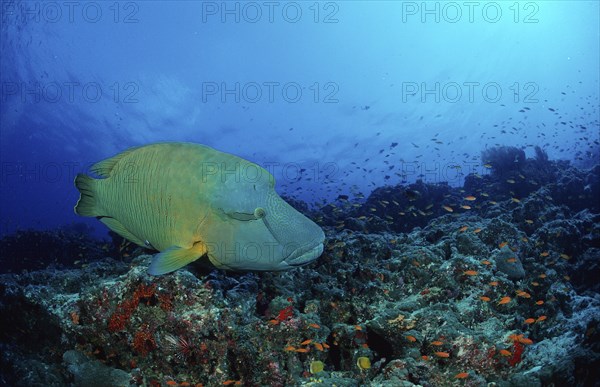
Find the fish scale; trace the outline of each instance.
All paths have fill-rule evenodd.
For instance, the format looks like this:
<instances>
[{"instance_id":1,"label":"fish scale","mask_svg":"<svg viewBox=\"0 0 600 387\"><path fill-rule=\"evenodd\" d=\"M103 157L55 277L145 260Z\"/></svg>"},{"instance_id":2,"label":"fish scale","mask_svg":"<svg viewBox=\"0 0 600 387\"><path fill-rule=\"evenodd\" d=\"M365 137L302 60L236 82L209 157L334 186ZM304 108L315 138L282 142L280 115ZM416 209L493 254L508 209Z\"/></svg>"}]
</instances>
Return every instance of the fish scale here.
<instances>
[{"instance_id":1,"label":"fish scale","mask_svg":"<svg viewBox=\"0 0 600 387\"><path fill-rule=\"evenodd\" d=\"M176 194L168 179L161 186L159 177L172 175L173 179L178 179L181 172L172 167L173 159L166 162L157 162L155 153L150 150L146 152L134 152L123 157L116 165L115 174L99 182L105 189L102 194L107 206L110 210L105 214L114 218L120 219L122 224L134 235L142 241L148 240L152 246L160 250L165 249L174 244L183 247L190 247L193 237L194 227L187 228L177 217L177 213L174 207L186 205L191 213L193 203L183 196ZM135 166L152 165L150 169ZM127 185L127 189L122 189L122 185ZM139 205L145 202L149 205ZM148 193L156 193L149 196ZM131 170L133 165L135 170Z\"/></svg>"}]
</instances>

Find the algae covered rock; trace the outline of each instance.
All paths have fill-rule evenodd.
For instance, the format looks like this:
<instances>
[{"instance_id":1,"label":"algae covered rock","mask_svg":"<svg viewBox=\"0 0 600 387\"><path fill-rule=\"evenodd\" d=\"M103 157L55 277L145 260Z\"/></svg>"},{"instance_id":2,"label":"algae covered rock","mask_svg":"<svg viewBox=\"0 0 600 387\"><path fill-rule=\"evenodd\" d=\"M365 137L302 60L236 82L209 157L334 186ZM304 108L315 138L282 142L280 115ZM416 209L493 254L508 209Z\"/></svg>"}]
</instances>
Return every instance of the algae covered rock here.
<instances>
[{"instance_id":1,"label":"algae covered rock","mask_svg":"<svg viewBox=\"0 0 600 387\"><path fill-rule=\"evenodd\" d=\"M497 269L508 276L511 280L517 280L521 279L525 277L525 271L523 266L520 260L517 256L508 246L504 246L494 255L494 259L496 264Z\"/></svg>"},{"instance_id":2,"label":"algae covered rock","mask_svg":"<svg viewBox=\"0 0 600 387\"><path fill-rule=\"evenodd\" d=\"M187 385L310 386L438 386L593 385L593 370L600 368L598 352L600 311L597 280L600 233L599 215L589 211L574 212L568 201L556 205L547 185L521 200L511 200L513 183L532 178L515 170L513 175L473 177L466 193L448 186L431 187L423 183L412 192L391 187L374 194L368 205L348 203L311 217L324 219L327 242L322 257L312 264L286 272L235 273L190 266L163 277L147 276L151 256L133 253L118 261L106 259L69 270L50 269L20 274L0 274L0 356L8 385L143 386ZM483 186L485 178L498 180L497 187ZM377 227L384 220L391 231Z\"/></svg>"},{"instance_id":3,"label":"algae covered rock","mask_svg":"<svg viewBox=\"0 0 600 387\"><path fill-rule=\"evenodd\" d=\"M122 370L106 366L98 360L90 360L80 352L75 350L68 350L63 355L63 361L67 364L67 368L74 377L75 382L75 386L88 387L117 387L130 385L131 375Z\"/></svg>"}]
</instances>

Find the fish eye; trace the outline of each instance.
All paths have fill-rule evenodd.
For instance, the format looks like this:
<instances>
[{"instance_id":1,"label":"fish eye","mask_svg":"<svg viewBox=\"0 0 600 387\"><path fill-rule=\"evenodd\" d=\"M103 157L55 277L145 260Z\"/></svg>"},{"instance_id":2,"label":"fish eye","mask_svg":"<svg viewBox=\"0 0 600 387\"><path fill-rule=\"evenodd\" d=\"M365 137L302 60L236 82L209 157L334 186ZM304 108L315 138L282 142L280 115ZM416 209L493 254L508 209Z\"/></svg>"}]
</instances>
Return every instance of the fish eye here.
<instances>
[{"instance_id":1,"label":"fish eye","mask_svg":"<svg viewBox=\"0 0 600 387\"><path fill-rule=\"evenodd\" d=\"M254 211L254 215L256 219L260 219L266 216L266 211L261 207L257 207Z\"/></svg>"}]
</instances>

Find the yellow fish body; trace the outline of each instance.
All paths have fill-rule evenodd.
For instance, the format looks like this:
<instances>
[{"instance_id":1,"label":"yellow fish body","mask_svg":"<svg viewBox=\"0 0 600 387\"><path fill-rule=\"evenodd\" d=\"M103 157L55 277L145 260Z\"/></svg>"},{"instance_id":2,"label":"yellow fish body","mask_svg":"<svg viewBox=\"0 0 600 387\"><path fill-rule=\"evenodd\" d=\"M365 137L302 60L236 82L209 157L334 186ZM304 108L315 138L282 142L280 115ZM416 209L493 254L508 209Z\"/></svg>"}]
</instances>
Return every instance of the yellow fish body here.
<instances>
[{"instance_id":1,"label":"yellow fish body","mask_svg":"<svg viewBox=\"0 0 600 387\"><path fill-rule=\"evenodd\" d=\"M218 151L203 145L188 143L160 143L133 148L92 166L91 171L102 178L96 179L83 174L76 175L75 184L81 195L74 210L78 215L96 217L116 233L141 246L151 246L159 251L149 269L149 273L159 275L176 270L206 254L214 266L225 269L272 271L289 269L309 263L319 257L323 250L324 234L321 228L292 207L274 191L274 177L262 167L236 156Z\"/></svg>"}]
</instances>

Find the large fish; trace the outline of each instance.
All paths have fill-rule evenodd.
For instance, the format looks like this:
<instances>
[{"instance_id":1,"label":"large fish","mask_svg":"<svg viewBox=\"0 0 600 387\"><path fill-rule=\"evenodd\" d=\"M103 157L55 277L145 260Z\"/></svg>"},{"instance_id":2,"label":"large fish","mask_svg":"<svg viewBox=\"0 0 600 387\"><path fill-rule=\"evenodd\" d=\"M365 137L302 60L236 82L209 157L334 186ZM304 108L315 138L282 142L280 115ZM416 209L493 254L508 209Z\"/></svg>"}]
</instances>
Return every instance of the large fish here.
<instances>
[{"instance_id":1,"label":"large fish","mask_svg":"<svg viewBox=\"0 0 600 387\"><path fill-rule=\"evenodd\" d=\"M224 269L270 271L286 270L309 263L319 257L323 252L324 234L320 227L290 206L274 191L274 178L267 170L244 159L202 145L189 143L159 143L130 149L92 166L91 171L102 178L96 179L79 173L74 182L81 194L74 211L81 216L97 217L113 231L141 246L150 246L161 252L154 257L149 269L149 274L158 275L176 270L206 255L214 266Z\"/></svg>"}]
</instances>

